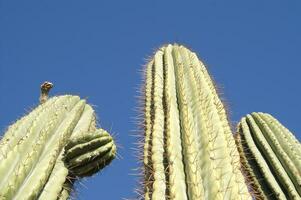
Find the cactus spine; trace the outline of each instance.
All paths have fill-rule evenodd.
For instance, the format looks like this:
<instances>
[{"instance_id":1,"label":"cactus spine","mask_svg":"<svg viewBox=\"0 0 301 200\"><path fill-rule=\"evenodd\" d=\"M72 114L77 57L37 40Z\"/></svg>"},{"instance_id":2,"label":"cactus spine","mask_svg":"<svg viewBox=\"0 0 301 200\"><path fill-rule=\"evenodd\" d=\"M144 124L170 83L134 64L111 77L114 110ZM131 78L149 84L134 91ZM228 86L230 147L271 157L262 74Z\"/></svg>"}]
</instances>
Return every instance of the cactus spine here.
<instances>
[{"instance_id":1,"label":"cactus spine","mask_svg":"<svg viewBox=\"0 0 301 200\"><path fill-rule=\"evenodd\" d=\"M213 83L204 66L199 60L195 53L182 46L174 45L167 45L158 50L147 66L145 82L145 107L144 154L143 158L145 175L144 180L145 193L144 198L153 200L166 199L183 200L188 199L192 200L211 199L252 199L240 170L239 155L229 125L224 107L218 96Z\"/></svg>"},{"instance_id":2,"label":"cactus spine","mask_svg":"<svg viewBox=\"0 0 301 200\"><path fill-rule=\"evenodd\" d=\"M269 114L261 113L253 113L241 119L238 128L238 134L236 135L236 139L244 169L258 199L301 199L301 145L291 132L287 129L278 121Z\"/></svg>"},{"instance_id":3,"label":"cactus spine","mask_svg":"<svg viewBox=\"0 0 301 200\"><path fill-rule=\"evenodd\" d=\"M112 160L115 156L116 148L111 137L106 131L96 128L95 115L92 107L78 97L69 95L54 97L48 100L45 94L41 102L42 104L36 108L30 113L9 127L0 143L0 199L48 199L67 199L71 190L73 182L68 180L68 177L72 179L92 174L102 168Z\"/></svg>"}]
</instances>

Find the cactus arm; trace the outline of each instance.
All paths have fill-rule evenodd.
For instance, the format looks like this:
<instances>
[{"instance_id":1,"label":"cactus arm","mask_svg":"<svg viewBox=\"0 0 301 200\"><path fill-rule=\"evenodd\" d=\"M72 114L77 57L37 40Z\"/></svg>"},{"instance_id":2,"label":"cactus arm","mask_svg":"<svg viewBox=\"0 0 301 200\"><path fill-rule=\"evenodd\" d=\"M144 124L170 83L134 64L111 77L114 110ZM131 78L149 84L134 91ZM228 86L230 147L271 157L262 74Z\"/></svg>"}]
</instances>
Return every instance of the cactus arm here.
<instances>
[{"instance_id":1,"label":"cactus arm","mask_svg":"<svg viewBox=\"0 0 301 200\"><path fill-rule=\"evenodd\" d=\"M97 130L97 131L86 134L87 138L78 138L77 144L73 146L69 145L70 146L64 150L66 150L65 155L65 161L68 168L71 172L73 174L80 177L93 175L95 171L98 171L108 164L115 156L116 151L116 147L111 136L105 131L101 129Z\"/></svg>"},{"instance_id":2,"label":"cactus arm","mask_svg":"<svg viewBox=\"0 0 301 200\"><path fill-rule=\"evenodd\" d=\"M66 159L70 161L74 158L79 158L77 157L83 153L81 152L88 152L100 146L112 142L112 138L105 130L101 129L100 129L94 132L90 132L78 138L74 138L77 140L71 140L65 148L66 154L67 155Z\"/></svg>"},{"instance_id":3,"label":"cactus arm","mask_svg":"<svg viewBox=\"0 0 301 200\"><path fill-rule=\"evenodd\" d=\"M78 166L70 169L73 173L80 177L85 177L90 176L104 167L108 164L113 160L115 156L116 148L112 141L97 150L98 151L93 153L95 154L84 155L85 157L84 159L83 157L78 159L77 162L87 163L86 165L82 166ZM90 156L90 160L94 160L88 162L85 158L87 157Z\"/></svg>"}]
</instances>

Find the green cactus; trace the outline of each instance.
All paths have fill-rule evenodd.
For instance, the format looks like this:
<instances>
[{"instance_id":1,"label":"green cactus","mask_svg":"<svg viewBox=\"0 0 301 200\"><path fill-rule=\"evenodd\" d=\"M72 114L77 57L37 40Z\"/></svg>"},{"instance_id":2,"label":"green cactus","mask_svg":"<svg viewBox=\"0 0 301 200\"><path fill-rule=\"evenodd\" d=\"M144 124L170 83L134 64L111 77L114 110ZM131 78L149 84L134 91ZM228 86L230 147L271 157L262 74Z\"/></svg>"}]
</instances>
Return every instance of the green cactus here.
<instances>
[{"instance_id":1,"label":"green cactus","mask_svg":"<svg viewBox=\"0 0 301 200\"><path fill-rule=\"evenodd\" d=\"M278 121L269 114L261 113L253 113L241 119L238 128L238 134L236 134L236 141L240 154L244 172L257 199L301 199L301 145L291 132L287 129Z\"/></svg>"},{"instance_id":2,"label":"green cactus","mask_svg":"<svg viewBox=\"0 0 301 200\"><path fill-rule=\"evenodd\" d=\"M115 156L116 148L111 137L106 131L96 128L95 114L91 106L76 96L67 95L54 97L47 100L47 95L42 94L41 105L9 127L0 143L0 199L17 199L15 200L39 199L43 200L67 199L70 193L74 181L79 177L90 175L102 168L112 160Z\"/></svg>"},{"instance_id":3,"label":"green cactus","mask_svg":"<svg viewBox=\"0 0 301 200\"><path fill-rule=\"evenodd\" d=\"M74 174L80 177L89 176L93 174L97 171L103 167L113 159L116 151L116 147L112 138L104 129L99 129L95 131L88 134L83 135L83 137L76 138L72 138L65 148L65 162L69 170ZM96 157L99 159L94 159Z\"/></svg>"},{"instance_id":4,"label":"green cactus","mask_svg":"<svg viewBox=\"0 0 301 200\"><path fill-rule=\"evenodd\" d=\"M151 200L171 199L175 200L228 199L252 199L240 168L239 154L236 147L234 138L231 131L224 106L218 96L212 80L203 64L199 60L195 53L182 46L174 45L167 45L158 50L146 68L144 104L144 153L143 157L144 169L144 193L142 199Z\"/></svg>"}]
</instances>

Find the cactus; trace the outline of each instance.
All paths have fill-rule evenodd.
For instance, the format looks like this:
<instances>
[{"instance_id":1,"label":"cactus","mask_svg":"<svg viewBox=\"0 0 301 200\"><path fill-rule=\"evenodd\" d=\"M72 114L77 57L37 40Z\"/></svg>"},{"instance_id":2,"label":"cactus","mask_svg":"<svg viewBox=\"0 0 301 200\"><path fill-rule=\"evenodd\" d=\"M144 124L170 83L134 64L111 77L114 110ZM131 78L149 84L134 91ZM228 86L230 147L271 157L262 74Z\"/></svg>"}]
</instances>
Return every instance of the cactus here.
<instances>
[{"instance_id":1,"label":"cactus","mask_svg":"<svg viewBox=\"0 0 301 200\"><path fill-rule=\"evenodd\" d=\"M105 131L96 127L96 121L94 111L91 106L77 96L66 95L62 96L57 96L49 99L45 93L41 95L41 105L9 127L0 143L0 199L48 199L67 199L69 195L75 180L79 177L88 176L99 170L109 163L115 156L116 148L110 135Z\"/></svg>"},{"instance_id":2,"label":"cactus","mask_svg":"<svg viewBox=\"0 0 301 200\"><path fill-rule=\"evenodd\" d=\"M195 54L186 48L175 44L162 47L155 53L154 57L148 64L146 68L144 92L144 153L143 157L144 171L144 193L142 199L151 200L171 199L175 200L228 199L252 199L240 168L239 154L236 147L234 138L231 131L224 106L219 98L213 83L206 69Z\"/></svg>"},{"instance_id":3,"label":"cactus","mask_svg":"<svg viewBox=\"0 0 301 200\"><path fill-rule=\"evenodd\" d=\"M114 157L112 154L114 155L116 150L114 149L116 148L112 138L109 133L102 129L99 129L95 131L88 134L83 135L83 137L76 138L74 139L72 138L65 148L65 162L69 170L74 174L80 177L89 176L93 174L100 169L109 163ZM92 159L96 157L97 159Z\"/></svg>"},{"instance_id":4,"label":"cactus","mask_svg":"<svg viewBox=\"0 0 301 200\"><path fill-rule=\"evenodd\" d=\"M243 168L252 187L255 196L259 199L301 199L301 145L291 132L287 129L278 121L269 114L261 113L253 113L241 119L241 120L238 126L238 134L236 135L236 139L243 165Z\"/></svg>"}]
</instances>

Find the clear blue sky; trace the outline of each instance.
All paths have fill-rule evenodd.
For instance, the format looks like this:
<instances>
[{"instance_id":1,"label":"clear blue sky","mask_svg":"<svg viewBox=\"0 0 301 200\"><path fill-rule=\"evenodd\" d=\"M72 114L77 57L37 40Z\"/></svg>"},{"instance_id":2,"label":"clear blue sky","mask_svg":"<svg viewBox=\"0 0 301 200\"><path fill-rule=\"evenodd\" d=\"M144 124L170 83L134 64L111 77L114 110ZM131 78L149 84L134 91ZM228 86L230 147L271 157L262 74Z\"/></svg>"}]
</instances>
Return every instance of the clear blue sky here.
<instances>
[{"instance_id":1,"label":"clear blue sky","mask_svg":"<svg viewBox=\"0 0 301 200\"><path fill-rule=\"evenodd\" d=\"M50 94L76 94L88 99L91 104L95 105L102 127L116 134L117 143L123 147L119 152L123 159L116 160L100 174L86 180L78 188L78 200L99 199L116 199L135 197L133 190L137 186L135 176L130 175L137 166L133 151L135 138L130 136L136 128L134 119L137 114L134 110L137 106L136 96L141 80L139 72L149 56L162 44L176 42L186 45L196 51L207 65L219 86L231 110L231 118L234 123L244 115L253 111L269 112L301 138L300 112L301 94L300 90L301 82L301 4L300 0L282 1L265 1L259 0L245 1L237 0L219 1L215 0L193 1L161 1L157 0L147 1L136 0L124 1L75 1L16 1L0 0L0 38L1 42L0 57L0 128L2 133L8 125L21 116L30 108L37 104L40 84L45 80L51 81L56 85Z\"/></svg>"}]
</instances>

